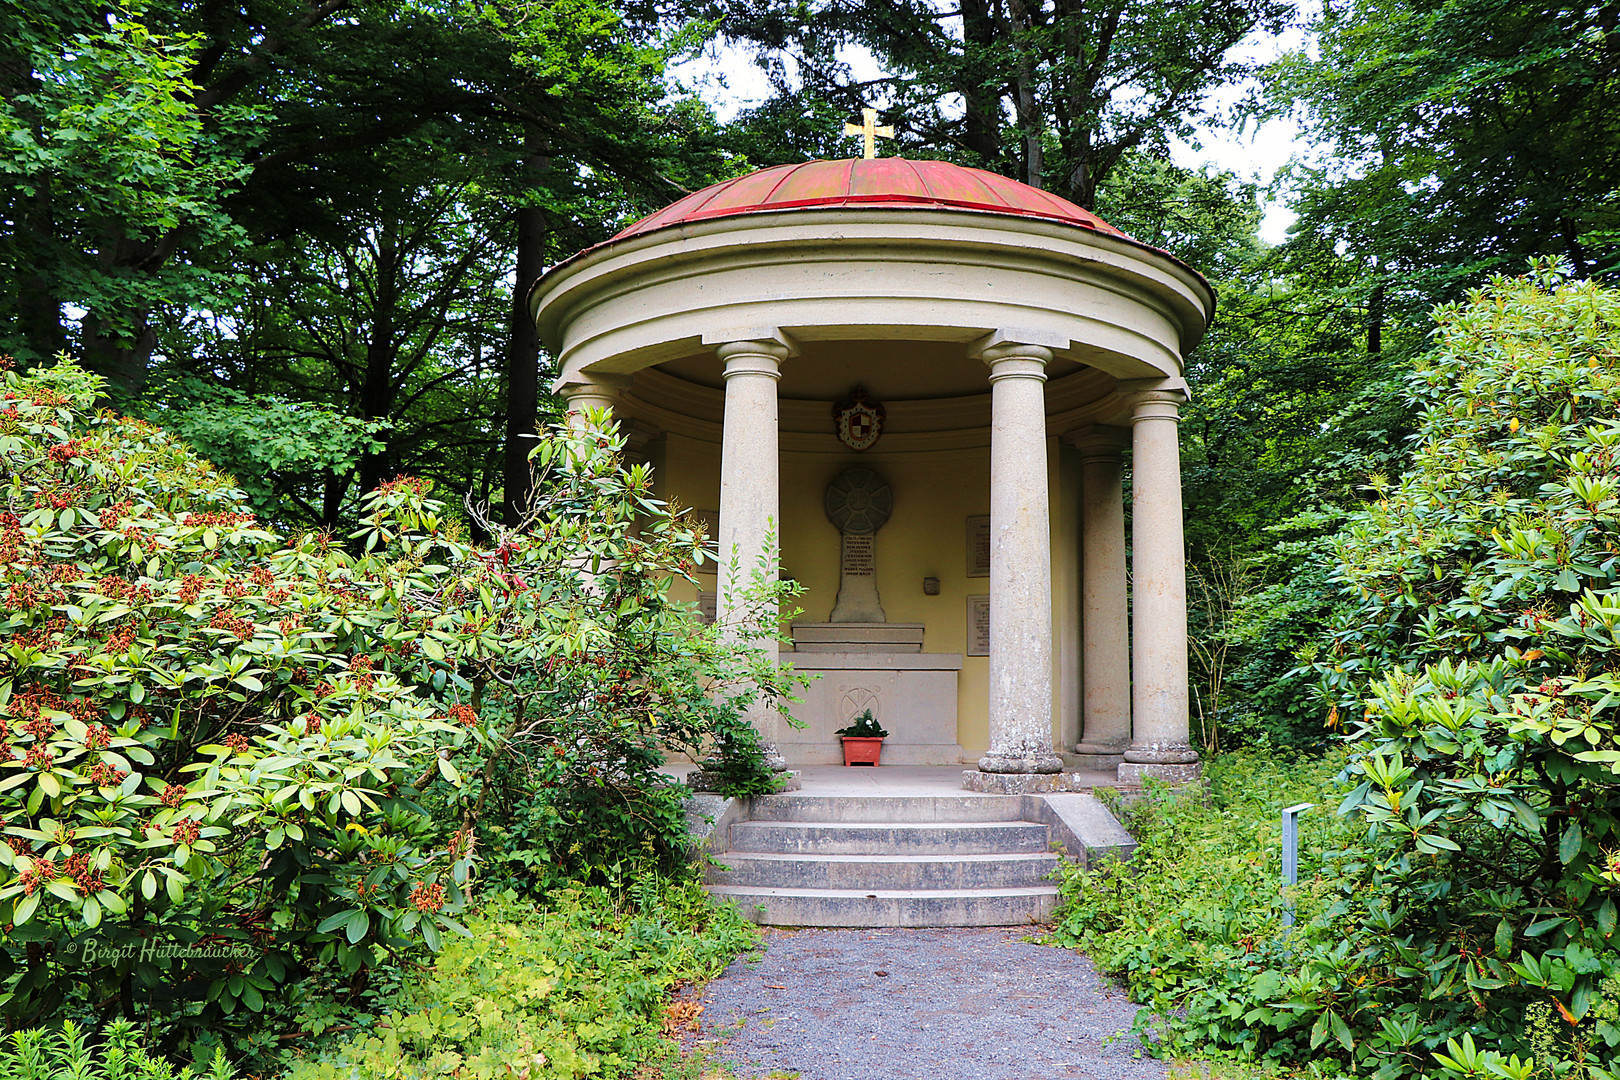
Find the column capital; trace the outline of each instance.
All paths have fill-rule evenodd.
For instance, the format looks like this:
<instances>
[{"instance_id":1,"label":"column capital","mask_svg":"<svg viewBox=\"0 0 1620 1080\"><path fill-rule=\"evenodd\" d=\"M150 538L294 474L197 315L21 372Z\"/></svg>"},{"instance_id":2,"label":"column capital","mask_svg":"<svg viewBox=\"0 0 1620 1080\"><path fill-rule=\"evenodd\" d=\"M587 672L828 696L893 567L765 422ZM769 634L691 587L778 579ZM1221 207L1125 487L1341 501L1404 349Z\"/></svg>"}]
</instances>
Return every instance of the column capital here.
<instances>
[{"instance_id":1,"label":"column capital","mask_svg":"<svg viewBox=\"0 0 1620 1080\"><path fill-rule=\"evenodd\" d=\"M765 348L773 343L757 341L737 341L723 344L716 350L723 365L723 378L727 381L738 375L759 375L778 381L781 376L781 364L785 357L773 348Z\"/></svg>"},{"instance_id":2,"label":"column capital","mask_svg":"<svg viewBox=\"0 0 1620 1080\"><path fill-rule=\"evenodd\" d=\"M606 374L582 373L555 385L554 392L570 401L577 397L593 397L613 399L632 384L633 376L624 374Z\"/></svg>"},{"instance_id":3,"label":"column capital","mask_svg":"<svg viewBox=\"0 0 1620 1080\"><path fill-rule=\"evenodd\" d=\"M1179 420L1179 407L1190 399L1186 379L1177 377L1130 380L1122 380L1116 385L1123 402L1132 409L1132 424L1147 419Z\"/></svg>"},{"instance_id":4,"label":"column capital","mask_svg":"<svg viewBox=\"0 0 1620 1080\"><path fill-rule=\"evenodd\" d=\"M1110 425L1090 424L1073 429L1062 436L1062 441L1080 452L1082 462L1105 461L1120 462L1123 452L1130 445L1131 437L1129 429Z\"/></svg>"},{"instance_id":5,"label":"column capital","mask_svg":"<svg viewBox=\"0 0 1620 1080\"><path fill-rule=\"evenodd\" d=\"M968 350L969 358L982 360L988 364L997 359L1014 357L1040 358L1043 363L1051 361L1054 351L1069 348L1070 342L1067 337L1040 330L1003 328L994 331L972 343Z\"/></svg>"},{"instance_id":6,"label":"column capital","mask_svg":"<svg viewBox=\"0 0 1620 1080\"><path fill-rule=\"evenodd\" d=\"M996 332L973 344L968 351L969 358L979 359L990 368L990 382L1010 377L1046 380L1045 368L1053 358L1052 348L1038 339L1030 340L1034 335L1011 336L1006 332Z\"/></svg>"},{"instance_id":7,"label":"column capital","mask_svg":"<svg viewBox=\"0 0 1620 1080\"><path fill-rule=\"evenodd\" d=\"M708 347L714 347L723 360L728 351L732 353L750 351L776 356L779 360L800 354L797 344L781 327L769 326L734 327L717 331L705 331L701 337L701 344Z\"/></svg>"},{"instance_id":8,"label":"column capital","mask_svg":"<svg viewBox=\"0 0 1620 1080\"><path fill-rule=\"evenodd\" d=\"M597 375L586 374L563 382L555 388L555 392L565 400L564 411L574 426L584 425L588 410L615 410L620 393L631 385L632 378L628 375L613 374Z\"/></svg>"}]
</instances>

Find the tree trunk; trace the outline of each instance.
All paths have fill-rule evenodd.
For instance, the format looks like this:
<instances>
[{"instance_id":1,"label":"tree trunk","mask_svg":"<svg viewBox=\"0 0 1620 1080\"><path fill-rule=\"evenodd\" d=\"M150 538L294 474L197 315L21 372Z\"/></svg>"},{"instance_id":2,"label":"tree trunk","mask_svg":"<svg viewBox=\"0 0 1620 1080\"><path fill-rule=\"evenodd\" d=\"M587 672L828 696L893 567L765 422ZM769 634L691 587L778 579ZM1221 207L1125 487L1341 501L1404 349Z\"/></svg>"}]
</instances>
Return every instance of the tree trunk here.
<instances>
[{"instance_id":1,"label":"tree trunk","mask_svg":"<svg viewBox=\"0 0 1620 1080\"><path fill-rule=\"evenodd\" d=\"M403 273L393 222L385 222L377 238L375 299L366 351L365 368L360 394L361 415L367 422L390 418L394 395L393 376L398 345L395 324L400 294L400 279ZM394 458L390 444L391 436L384 434L384 451L363 453L360 465L361 496L367 495L387 479Z\"/></svg>"},{"instance_id":2,"label":"tree trunk","mask_svg":"<svg viewBox=\"0 0 1620 1080\"><path fill-rule=\"evenodd\" d=\"M988 89L989 79L984 58L994 47L995 29L991 12L985 0L963 0L961 5L964 39L964 63L958 89L963 96L965 108L965 141L967 148L978 156L984 165L991 165L1001 156L999 98L994 92Z\"/></svg>"},{"instance_id":3,"label":"tree trunk","mask_svg":"<svg viewBox=\"0 0 1620 1080\"><path fill-rule=\"evenodd\" d=\"M321 525L329 531L338 527L343 500L351 482L349 473L328 472L325 476L322 494L322 510Z\"/></svg>"},{"instance_id":4,"label":"tree trunk","mask_svg":"<svg viewBox=\"0 0 1620 1080\"><path fill-rule=\"evenodd\" d=\"M21 277L17 302L19 328L30 355L24 358L37 362L48 359L67 349L67 340L62 321L62 303L52 281L36 268ZM19 231L36 253L42 253L50 249L54 226L49 186L42 183L31 200L25 206Z\"/></svg>"},{"instance_id":5,"label":"tree trunk","mask_svg":"<svg viewBox=\"0 0 1620 1080\"><path fill-rule=\"evenodd\" d=\"M1043 120L1036 98L1036 72L1030 49L1031 17L1021 0L1007 0L1007 13L1005 21L1006 46L1016 50L1017 60L1014 81L1016 122L1023 141L1024 179L1029 186L1039 189L1044 187L1044 150L1042 142Z\"/></svg>"},{"instance_id":6,"label":"tree trunk","mask_svg":"<svg viewBox=\"0 0 1620 1080\"><path fill-rule=\"evenodd\" d=\"M539 338L527 306L528 291L543 271L548 229L543 208L536 199L516 211L517 241L515 284L506 359L507 387L503 473L503 519L508 526L518 524L531 494L532 480L528 456L534 445L539 392ZM528 184L536 186L549 165L549 157L544 154L539 134L531 125L525 129L523 170Z\"/></svg>"},{"instance_id":7,"label":"tree trunk","mask_svg":"<svg viewBox=\"0 0 1620 1080\"><path fill-rule=\"evenodd\" d=\"M148 313L144 311L123 312L126 326L134 328L134 333L128 336L117 334L112 323L93 312L86 313L81 320L82 344L86 366L109 379L113 386L132 396L138 395L144 390L151 358L156 345L156 333L147 323Z\"/></svg>"},{"instance_id":8,"label":"tree trunk","mask_svg":"<svg viewBox=\"0 0 1620 1080\"><path fill-rule=\"evenodd\" d=\"M1589 276L1590 266L1584 246L1580 243L1575 223L1568 216L1560 216L1560 226L1568 257L1569 257L1574 278L1578 280L1585 280Z\"/></svg>"},{"instance_id":9,"label":"tree trunk","mask_svg":"<svg viewBox=\"0 0 1620 1080\"><path fill-rule=\"evenodd\" d=\"M1381 279L1375 286L1369 297L1367 312L1367 354L1372 357L1380 356L1382 351L1382 332L1385 320L1386 298L1386 285Z\"/></svg>"}]
</instances>

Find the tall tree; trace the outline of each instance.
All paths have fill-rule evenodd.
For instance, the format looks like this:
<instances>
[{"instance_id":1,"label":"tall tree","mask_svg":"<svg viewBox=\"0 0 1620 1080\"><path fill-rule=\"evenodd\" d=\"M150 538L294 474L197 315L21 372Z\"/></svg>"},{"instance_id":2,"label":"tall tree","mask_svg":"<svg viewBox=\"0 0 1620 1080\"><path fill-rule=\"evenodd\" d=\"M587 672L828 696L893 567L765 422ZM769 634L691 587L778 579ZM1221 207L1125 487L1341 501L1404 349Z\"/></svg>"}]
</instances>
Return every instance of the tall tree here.
<instances>
[{"instance_id":1,"label":"tall tree","mask_svg":"<svg viewBox=\"0 0 1620 1080\"><path fill-rule=\"evenodd\" d=\"M1323 147L1320 161L1295 168L1296 247L1329 247L1361 265L1366 353L1383 353L1392 324L1426 326L1429 308L1498 272L1518 272L1532 256L1561 256L1578 277L1620 273L1620 2L1568 3L1561 0L1353 0L1326 6L1316 26L1317 52L1288 56L1271 70L1269 82L1276 108L1303 107L1310 140Z\"/></svg>"},{"instance_id":2,"label":"tall tree","mask_svg":"<svg viewBox=\"0 0 1620 1080\"><path fill-rule=\"evenodd\" d=\"M847 111L869 106L886 107L899 135L915 150L985 167L1054 191L1089 209L1095 206L1098 190L1126 152L1138 148L1163 152L1171 136L1191 137L1198 121L1208 115L1210 90L1251 73L1252 67L1236 57L1232 48L1255 29L1279 30L1293 9L1287 0L1196 0L1188 5L1166 6L1121 0L1086 5L1075 0L963 0L959 7L922 0L875 4L844 0L789 4L784 0L709 0L724 34L755 47L782 95L820 98ZM858 79L842 56L851 46L869 49L885 70L876 79ZM757 116L769 122L770 106Z\"/></svg>"},{"instance_id":3,"label":"tall tree","mask_svg":"<svg viewBox=\"0 0 1620 1080\"><path fill-rule=\"evenodd\" d=\"M241 243L242 234L225 210L224 199L247 172L241 156L256 124L250 115L217 103L212 125L195 103L204 90L192 77L208 45L201 35L157 28L149 10L137 4L109 10L65 0L43 4L0 3L0 219L0 348L29 361L48 357L68 346L64 304L83 310L81 342L92 363L130 389L140 386L145 358L155 343L149 320L154 309L167 305L214 303L231 282L229 265L210 264L205 257Z\"/></svg>"}]
</instances>

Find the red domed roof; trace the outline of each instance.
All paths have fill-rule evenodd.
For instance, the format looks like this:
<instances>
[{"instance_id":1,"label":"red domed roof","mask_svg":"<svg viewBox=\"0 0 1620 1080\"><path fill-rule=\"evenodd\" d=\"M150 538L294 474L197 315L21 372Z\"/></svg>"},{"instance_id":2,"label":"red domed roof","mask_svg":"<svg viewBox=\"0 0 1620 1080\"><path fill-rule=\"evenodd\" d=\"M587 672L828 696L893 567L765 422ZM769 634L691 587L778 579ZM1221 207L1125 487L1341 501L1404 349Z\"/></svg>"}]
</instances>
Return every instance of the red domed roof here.
<instances>
[{"instance_id":1,"label":"red domed roof","mask_svg":"<svg viewBox=\"0 0 1620 1080\"><path fill-rule=\"evenodd\" d=\"M615 241L674 225L758 212L820 207L864 206L968 209L1061 221L1100 233L1126 235L1093 214L1055 195L996 174L940 161L914 161L898 158L809 162L772 167L702 189L633 224L614 237Z\"/></svg>"}]
</instances>

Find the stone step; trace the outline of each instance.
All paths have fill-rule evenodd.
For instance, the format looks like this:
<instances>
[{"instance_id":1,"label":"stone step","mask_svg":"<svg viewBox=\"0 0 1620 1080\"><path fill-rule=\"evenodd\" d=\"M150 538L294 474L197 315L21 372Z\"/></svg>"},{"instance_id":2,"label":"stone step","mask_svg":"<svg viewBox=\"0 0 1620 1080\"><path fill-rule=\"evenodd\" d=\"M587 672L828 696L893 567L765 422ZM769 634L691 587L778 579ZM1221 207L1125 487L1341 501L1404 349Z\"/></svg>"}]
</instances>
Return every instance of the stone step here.
<instances>
[{"instance_id":1,"label":"stone step","mask_svg":"<svg viewBox=\"0 0 1620 1080\"><path fill-rule=\"evenodd\" d=\"M813 889L849 889L884 890L1016 888L1044 886L1059 862L1054 853L1030 853L982 855L916 855L901 857L882 855L801 855L732 851L716 857L724 869L711 867L707 878L713 885Z\"/></svg>"},{"instance_id":2,"label":"stone step","mask_svg":"<svg viewBox=\"0 0 1620 1080\"><path fill-rule=\"evenodd\" d=\"M978 795L901 797L773 795L753 799L749 809L749 819L756 821L847 822L878 823L952 823L1020 820L1022 800L1019 796Z\"/></svg>"},{"instance_id":3,"label":"stone step","mask_svg":"<svg viewBox=\"0 0 1620 1080\"><path fill-rule=\"evenodd\" d=\"M730 850L785 854L910 855L974 855L1048 851L1050 846L1048 826L1020 821L915 824L911 823L854 822L841 823L749 821L734 822L730 827Z\"/></svg>"},{"instance_id":4,"label":"stone step","mask_svg":"<svg viewBox=\"0 0 1620 1080\"><path fill-rule=\"evenodd\" d=\"M761 925L836 927L907 927L1016 926L1047 921L1057 905L1057 889L1051 886L996 889L914 890L875 890L780 888L718 885L708 890L717 899L734 901L741 915Z\"/></svg>"}]
</instances>

